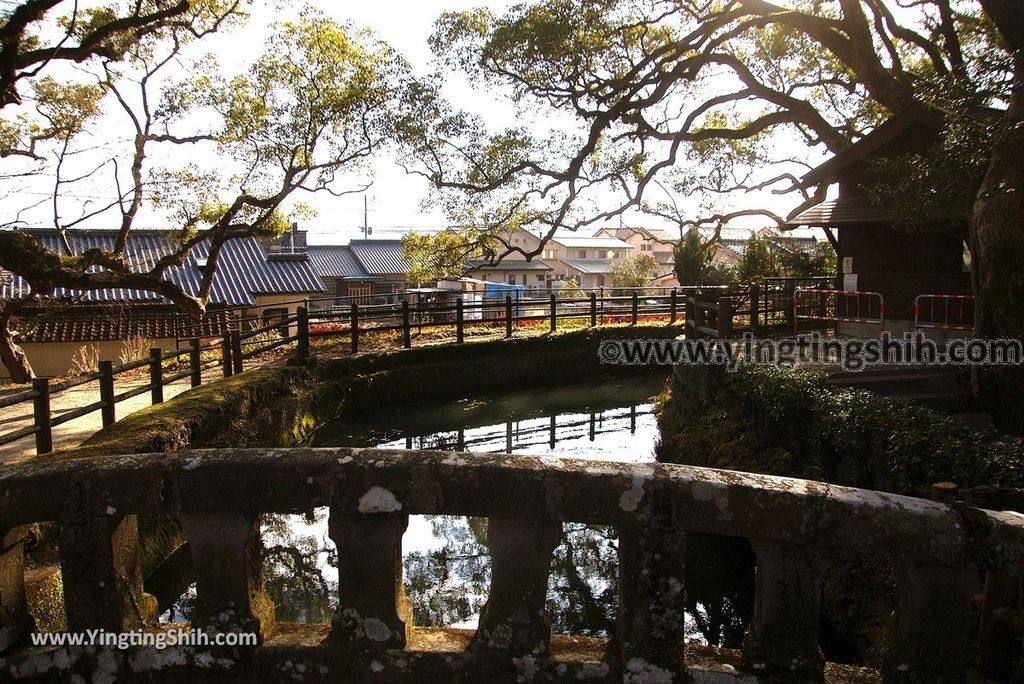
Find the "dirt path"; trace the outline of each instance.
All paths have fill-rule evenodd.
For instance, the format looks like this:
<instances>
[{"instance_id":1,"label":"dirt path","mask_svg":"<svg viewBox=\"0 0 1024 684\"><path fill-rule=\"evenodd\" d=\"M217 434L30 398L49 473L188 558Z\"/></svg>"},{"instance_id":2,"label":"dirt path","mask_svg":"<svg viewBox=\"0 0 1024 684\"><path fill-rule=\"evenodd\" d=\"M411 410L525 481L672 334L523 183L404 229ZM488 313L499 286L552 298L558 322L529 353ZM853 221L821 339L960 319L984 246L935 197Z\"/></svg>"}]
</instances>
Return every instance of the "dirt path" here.
<instances>
[{"instance_id":1,"label":"dirt path","mask_svg":"<svg viewBox=\"0 0 1024 684\"><path fill-rule=\"evenodd\" d=\"M97 410L86 415L52 428L53 450L75 447L102 428L101 412ZM55 419L75 408L100 401L98 382L91 382L51 395L51 414ZM12 406L0 408L0 433L7 433L33 425L32 402L25 402ZM36 455L35 438L31 436L0 446L0 464L16 463ZM151 395L147 392L117 403L115 410L118 419L151 405ZM148 385L148 377L143 374L130 377L118 377L115 381L115 393L122 393L128 390ZM191 388L189 377L164 386L163 393L165 402ZM223 369L216 367L203 371L203 384L223 377ZM0 390L0 397L24 391L24 386ZM256 360L250 360L248 367L260 365Z\"/></svg>"}]
</instances>

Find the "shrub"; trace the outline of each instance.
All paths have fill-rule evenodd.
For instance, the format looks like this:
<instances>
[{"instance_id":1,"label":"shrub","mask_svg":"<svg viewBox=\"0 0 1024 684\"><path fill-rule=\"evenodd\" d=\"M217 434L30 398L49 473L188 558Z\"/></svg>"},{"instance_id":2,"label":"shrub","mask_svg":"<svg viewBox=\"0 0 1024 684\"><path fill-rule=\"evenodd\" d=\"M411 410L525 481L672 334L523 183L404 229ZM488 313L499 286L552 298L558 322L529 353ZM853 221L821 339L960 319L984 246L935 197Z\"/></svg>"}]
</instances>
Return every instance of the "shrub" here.
<instances>
[{"instance_id":1,"label":"shrub","mask_svg":"<svg viewBox=\"0 0 1024 684\"><path fill-rule=\"evenodd\" d=\"M93 344L87 344L79 347L74 353L71 360L71 369L74 374L79 375L85 375L97 371L100 358L100 354L98 346Z\"/></svg>"},{"instance_id":2,"label":"shrub","mask_svg":"<svg viewBox=\"0 0 1024 684\"><path fill-rule=\"evenodd\" d=\"M155 342L145 337L137 336L132 336L122 341L120 349L119 363L122 364L143 359L148 357L149 349L155 346Z\"/></svg>"}]
</instances>

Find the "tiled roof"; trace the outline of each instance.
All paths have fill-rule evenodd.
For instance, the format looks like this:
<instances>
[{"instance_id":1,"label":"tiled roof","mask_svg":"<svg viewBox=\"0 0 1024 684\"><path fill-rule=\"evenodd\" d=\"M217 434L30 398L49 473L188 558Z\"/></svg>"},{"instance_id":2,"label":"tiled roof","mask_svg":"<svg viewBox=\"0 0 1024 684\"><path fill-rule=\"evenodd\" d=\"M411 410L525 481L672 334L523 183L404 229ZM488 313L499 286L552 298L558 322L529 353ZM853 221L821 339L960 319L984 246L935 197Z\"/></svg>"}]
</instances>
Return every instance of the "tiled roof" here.
<instances>
[{"instance_id":1,"label":"tiled roof","mask_svg":"<svg viewBox=\"0 0 1024 684\"><path fill-rule=\"evenodd\" d=\"M893 220L891 211L872 204L867 197L849 197L839 199L827 200L805 210L786 222L785 226L823 226L827 227L845 224L868 224L889 223Z\"/></svg>"},{"instance_id":2,"label":"tiled roof","mask_svg":"<svg viewBox=\"0 0 1024 684\"><path fill-rule=\"evenodd\" d=\"M316 275L322 278L327 277L357 280L365 280L376 278L370 275L355 256L349 246L337 245L323 246L309 246L307 251L310 265Z\"/></svg>"},{"instance_id":3,"label":"tiled roof","mask_svg":"<svg viewBox=\"0 0 1024 684\"><path fill-rule=\"evenodd\" d=\"M663 229L657 228L633 227L620 227L613 230L616 238L625 241L634 234L639 234L647 239L662 242L678 242L678 231L674 234Z\"/></svg>"},{"instance_id":4,"label":"tiled roof","mask_svg":"<svg viewBox=\"0 0 1024 684\"><path fill-rule=\"evenodd\" d=\"M354 256L368 273L376 275L385 275L406 274L410 269L410 265L404 257L401 240L371 239L367 240L353 240L349 246Z\"/></svg>"},{"instance_id":5,"label":"tiled roof","mask_svg":"<svg viewBox=\"0 0 1024 684\"><path fill-rule=\"evenodd\" d=\"M482 260L470 260L467 265L469 270L496 271L552 271L552 267L542 261L534 260L529 261L512 259L506 259L496 264L492 265Z\"/></svg>"},{"instance_id":6,"label":"tiled roof","mask_svg":"<svg viewBox=\"0 0 1024 684\"><path fill-rule=\"evenodd\" d=\"M819 242L813 238L805 237L769 236L766 240L774 245L790 251L796 250L805 251L813 250ZM720 243L738 255L742 255L747 244L747 240L723 239Z\"/></svg>"},{"instance_id":7,"label":"tiled roof","mask_svg":"<svg viewBox=\"0 0 1024 684\"><path fill-rule=\"evenodd\" d=\"M608 249L618 248L621 249L632 249L632 245L617 238L611 237L579 236L557 235L551 240L567 248L585 248Z\"/></svg>"},{"instance_id":8,"label":"tiled roof","mask_svg":"<svg viewBox=\"0 0 1024 684\"><path fill-rule=\"evenodd\" d=\"M209 300L211 304L250 305L254 303L253 295L322 292L323 285L311 269L307 260L291 258L283 259L269 258L261 243L253 238L233 238L226 241L221 249ZM171 234L164 231L137 231L130 232L125 253L129 268L136 272L148 270L159 258L172 252L174 245ZM80 298L82 302L93 303L135 301L167 302L159 294L143 290L112 288L84 292L59 288L53 294L53 298ZM200 243L190 253L181 266L168 268L164 277L190 294L198 293L203 275L195 260L208 258L208 243ZM108 230L69 230L68 237L72 253L79 254L90 248L113 249L118 231ZM29 288L18 275L0 272L0 299L23 297ZM51 229L33 229L22 231L34 236L40 243L53 251L62 251L57 232Z\"/></svg>"},{"instance_id":9,"label":"tiled roof","mask_svg":"<svg viewBox=\"0 0 1024 684\"><path fill-rule=\"evenodd\" d=\"M211 311L199 322L186 319L168 307L157 304L141 304L129 306L87 306L71 305L63 309L41 310L40 315L15 320L14 326L19 332L19 342L31 343L48 342L95 342L111 340L122 340L135 337L153 340L164 338L187 337L209 337L222 336L229 327L230 316L224 311Z\"/></svg>"},{"instance_id":10,"label":"tiled roof","mask_svg":"<svg viewBox=\"0 0 1024 684\"><path fill-rule=\"evenodd\" d=\"M562 262L566 265L584 274L607 274L612 272L612 263L608 260L591 260L569 259L563 259Z\"/></svg>"}]
</instances>

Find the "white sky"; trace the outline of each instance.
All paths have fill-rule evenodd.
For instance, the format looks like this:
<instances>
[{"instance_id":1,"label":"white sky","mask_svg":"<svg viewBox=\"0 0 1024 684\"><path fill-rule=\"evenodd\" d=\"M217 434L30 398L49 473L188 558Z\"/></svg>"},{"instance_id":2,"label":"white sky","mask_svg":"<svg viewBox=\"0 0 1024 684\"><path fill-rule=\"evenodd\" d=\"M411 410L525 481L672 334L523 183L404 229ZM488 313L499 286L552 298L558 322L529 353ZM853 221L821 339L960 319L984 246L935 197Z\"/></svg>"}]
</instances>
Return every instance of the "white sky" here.
<instances>
[{"instance_id":1,"label":"white sky","mask_svg":"<svg viewBox=\"0 0 1024 684\"><path fill-rule=\"evenodd\" d=\"M332 18L372 29L406 58L418 74L426 74L434 69L428 42L435 21L441 12L486 6L498 13L515 3L508 0L425 0L418 2L387 0L372 2L332 2L328 0L315 0L310 3ZM367 194L368 218L374 237L396 237L409 229L436 230L446 226L446 217L438 211L425 211L420 205L429 194L428 182L421 177L408 175L389 158L382 156L373 163L374 184ZM270 24L279 19L293 17L298 11L287 3L261 0L251 9L252 19L245 27L200 43L201 52L214 50L226 68L255 59L261 52ZM300 221L314 243L343 242L362 235L364 198L362 194L334 197L326 193L314 195L303 193L300 199L316 208L317 216ZM517 113L506 103L469 85L460 74L447 73L445 93L455 106L483 116L494 130L518 122ZM766 192L738 199L745 206L764 206L783 216L797 204L796 197L779 198ZM45 196L52 186L52 181L23 186L21 198L9 198L4 203L17 199L20 207ZM103 135L123 135L131 129L124 126L123 113L113 107L103 121ZM21 216L27 225L52 225L52 207L45 204ZM139 216L138 227L170 227L164 217L153 212ZM656 219L634 213L623 218L627 225L660 225ZM195 146L186 152L208 162L217 162L211 147ZM117 216L115 211L106 215L106 220L84 224L93 227L111 227ZM756 228L767 224L764 219L752 219L745 224ZM358 187L363 177L352 177L350 187ZM61 213L66 217L73 213L71 206Z\"/></svg>"}]
</instances>

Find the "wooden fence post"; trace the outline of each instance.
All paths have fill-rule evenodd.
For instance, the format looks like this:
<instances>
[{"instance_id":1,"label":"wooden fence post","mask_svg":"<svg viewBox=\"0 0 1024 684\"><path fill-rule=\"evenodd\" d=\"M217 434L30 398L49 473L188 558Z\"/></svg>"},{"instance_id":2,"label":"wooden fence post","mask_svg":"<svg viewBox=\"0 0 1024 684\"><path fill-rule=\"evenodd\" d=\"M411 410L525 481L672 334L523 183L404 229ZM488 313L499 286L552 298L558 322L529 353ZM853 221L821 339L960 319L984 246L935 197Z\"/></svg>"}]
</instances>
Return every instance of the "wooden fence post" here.
<instances>
[{"instance_id":1,"label":"wooden fence post","mask_svg":"<svg viewBox=\"0 0 1024 684\"><path fill-rule=\"evenodd\" d=\"M230 332L226 331L221 341L222 369L224 378L231 377L233 370L232 352Z\"/></svg>"},{"instance_id":2,"label":"wooden fence post","mask_svg":"<svg viewBox=\"0 0 1024 684\"><path fill-rule=\"evenodd\" d=\"M116 419L114 397L114 377L112 369L112 362L108 360L101 360L98 365L99 379L99 387L100 399L103 404L101 408L101 416L103 428L115 423Z\"/></svg>"},{"instance_id":3,"label":"wooden fence post","mask_svg":"<svg viewBox=\"0 0 1024 684\"><path fill-rule=\"evenodd\" d=\"M594 328L597 324L597 296L595 292L591 292L589 296L590 298L590 326Z\"/></svg>"},{"instance_id":4,"label":"wooden fence post","mask_svg":"<svg viewBox=\"0 0 1024 684\"><path fill-rule=\"evenodd\" d=\"M755 283L750 286L750 324L751 332L755 334L759 331L760 325L760 285Z\"/></svg>"},{"instance_id":5,"label":"wooden fence post","mask_svg":"<svg viewBox=\"0 0 1024 684\"><path fill-rule=\"evenodd\" d=\"M233 373L236 374L243 372L243 359L241 341L241 333L238 329L231 332L232 357L233 361Z\"/></svg>"},{"instance_id":6,"label":"wooden fence post","mask_svg":"<svg viewBox=\"0 0 1024 684\"><path fill-rule=\"evenodd\" d=\"M358 328L359 320L359 309L358 304L354 303L351 306L350 324L351 342L351 353L353 354L358 353L358 340L359 332Z\"/></svg>"},{"instance_id":7,"label":"wooden fence post","mask_svg":"<svg viewBox=\"0 0 1024 684\"><path fill-rule=\"evenodd\" d=\"M731 337L732 333L732 322L733 308L731 299L728 297L720 297L718 301L718 318L717 322L718 332L718 337L723 339Z\"/></svg>"},{"instance_id":8,"label":"wooden fence post","mask_svg":"<svg viewBox=\"0 0 1024 684\"><path fill-rule=\"evenodd\" d=\"M198 338L190 340L189 362L190 370L190 383L193 388L201 385L202 381L201 353L200 348L200 340Z\"/></svg>"},{"instance_id":9,"label":"wooden fence post","mask_svg":"<svg viewBox=\"0 0 1024 684\"><path fill-rule=\"evenodd\" d=\"M456 323L457 343L464 343L464 318L463 299L459 296L456 301Z\"/></svg>"},{"instance_id":10,"label":"wooden fence post","mask_svg":"<svg viewBox=\"0 0 1024 684\"><path fill-rule=\"evenodd\" d=\"M511 296L506 296L505 305L506 331L506 338L511 338L513 334L513 313L512 300Z\"/></svg>"},{"instance_id":11,"label":"wooden fence post","mask_svg":"<svg viewBox=\"0 0 1024 684\"><path fill-rule=\"evenodd\" d=\"M553 292L550 296L550 331L555 333L557 326L557 300L555 295Z\"/></svg>"},{"instance_id":12,"label":"wooden fence post","mask_svg":"<svg viewBox=\"0 0 1024 684\"><path fill-rule=\"evenodd\" d=\"M309 317L307 308L303 306L297 309L297 354L300 359L309 359L310 353Z\"/></svg>"},{"instance_id":13,"label":"wooden fence post","mask_svg":"<svg viewBox=\"0 0 1024 684\"><path fill-rule=\"evenodd\" d=\"M403 337L403 345L405 349L411 349L410 310L408 300L402 300L402 315Z\"/></svg>"},{"instance_id":14,"label":"wooden fence post","mask_svg":"<svg viewBox=\"0 0 1024 684\"><path fill-rule=\"evenodd\" d=\"M631 304L632 308L631 313L631 325L637 325L638 319L638 294L635 289L632 294L632 299Z\"/></svg>"},{"instance_id":15,"label":"wooden fence post","mask_svg":"<svg viewBox=\"0 0 1024 684\"><path fill-rule=\"evenodd\" d=\"M52 452L51 418L50 409L50 390L48 378L33 378L32 383L32 388L35 394L33 401L34 423L37 431L35 436L37 455Z\"/></svg>"},{"instance_id":16,"label":"wooden fence post","mask_svg":"<svg viewBox=\"0 0 1024 684\"><path fill-rule=\"evenodd\" d=\"M672 287L670 298L670 324L675 324L677 319L677 289Z\"/></svg>"},{"instance_id":17,"label":"wooden fence post","mask_svg":"<svg viewBox=\"0 0 1024 684\"><path fill-rule=\"evenodd\" d=\"M154 347L149 349L149 368L151 399L151 404L158 404L163 402L162 354L161 348Z\"/></svg>"}]
</instances>

